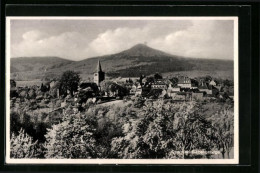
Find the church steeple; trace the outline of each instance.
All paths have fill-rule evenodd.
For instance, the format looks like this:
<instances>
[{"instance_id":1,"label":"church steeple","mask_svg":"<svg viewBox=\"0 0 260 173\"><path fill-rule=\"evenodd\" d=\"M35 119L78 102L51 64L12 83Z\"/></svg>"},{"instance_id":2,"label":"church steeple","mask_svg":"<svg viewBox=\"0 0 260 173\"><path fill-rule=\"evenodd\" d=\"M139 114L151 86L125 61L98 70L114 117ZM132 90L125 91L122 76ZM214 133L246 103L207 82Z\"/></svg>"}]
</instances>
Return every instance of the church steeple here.
<instances>
[{"instance_id":1,"label":"church steeple","mask_svg":"<svg viewBox=\"0 0 260 173\"><path fill-rule=\"evenodd\" d=\"M96 72L102 72L102 68L101 65L100 60L98 60L97 69L96 67Z\"/></svg>"},{"instance_id":2,"label":"church steeple","mask_svg":"<svg viewBox=\"0 0 260 173\"><path fill-rule=\"evenodd\" d=\"M101 64L99 60L98 61L97 67L94 73L94 82L98 85L96 86L100 86L100 82L104 80L105 78L105 74L102 70Z\"/></svg>"}]
</instances>

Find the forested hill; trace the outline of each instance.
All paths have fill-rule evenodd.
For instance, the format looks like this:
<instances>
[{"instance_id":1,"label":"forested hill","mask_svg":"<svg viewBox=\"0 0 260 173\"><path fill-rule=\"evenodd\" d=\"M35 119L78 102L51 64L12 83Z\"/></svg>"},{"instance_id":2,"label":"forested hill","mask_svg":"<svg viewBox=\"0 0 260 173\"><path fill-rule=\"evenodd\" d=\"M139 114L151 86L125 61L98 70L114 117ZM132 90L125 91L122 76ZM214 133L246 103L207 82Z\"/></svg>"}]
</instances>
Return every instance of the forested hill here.
<instances>
[{"instance_id":1,"label":"forested hill","mask_svg":"<svg viewBox=\"0 0 260 173\"><path fill-rule=\"evenodd\" d=\"M85 59L81 61L71 61L59 58L54 58L52 61L50 56L47 61L46 57L40 58L33 58L29 61L25 61L24 58L16 58L12 59L11 64L11 72L15 73L20 73L26 76L29 71L38 71L34 69L37 69L42 73L28 76L33 79L38 78L48 77L50 78L58 75L66 70L72 70L80 72L83 77L92 75L96 67L98 60L101 60L102 68L108 76L113 77L134 77L142 75L140 74L148 75L153 74L156 72L162 73L188 71L208 71L212 72L217 71L227 71L232 73L233 67L233 61L229 60L204 59L194 58L189 58L178 56L173 55L151 48L143 44L138 44L129 49L116 54L107 55L103 56ZM45 61L51 62L49 66L45 64ZM22 79L22 75L17 75L17 74L13 77L18 76ZM23 62L22 65L18 62ZM33 69L31 67L33 63Z\"/></svg>"},{"instance_id":2,"label":"forested hill","mask_svg":"<svg viewBox=\"0 0 260 173\"><path fill-rule=\"evenodd\" d=\"M36 71L44 71L55 68L59 68L65 65L69 64L73 61L57 57L20 57L16 58L11 58L11 72L17 72Z\"/></svg>"}]
</instances>

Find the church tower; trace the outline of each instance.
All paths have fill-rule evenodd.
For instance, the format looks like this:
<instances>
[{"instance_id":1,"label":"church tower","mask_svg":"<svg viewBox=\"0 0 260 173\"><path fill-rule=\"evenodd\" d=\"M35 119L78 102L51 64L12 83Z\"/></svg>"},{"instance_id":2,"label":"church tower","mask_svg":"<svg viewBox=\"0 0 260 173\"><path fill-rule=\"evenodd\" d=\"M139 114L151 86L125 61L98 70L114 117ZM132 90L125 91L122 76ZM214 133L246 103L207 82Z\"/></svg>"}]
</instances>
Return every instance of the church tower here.
<instances>
[{"instance_id":1,"label":"church tower","mask_svg":"<svg viewBox=\"0 0 260 173\"><path fill-rule=\"evenodd\" d=\"M102 70L100 61L98 60L97 68L96 69L94 73L94 83L98 84L96 85L99 86L100 86L100 82L104 80L105 78L105 74Z\"/></svg>"}]
</instances>

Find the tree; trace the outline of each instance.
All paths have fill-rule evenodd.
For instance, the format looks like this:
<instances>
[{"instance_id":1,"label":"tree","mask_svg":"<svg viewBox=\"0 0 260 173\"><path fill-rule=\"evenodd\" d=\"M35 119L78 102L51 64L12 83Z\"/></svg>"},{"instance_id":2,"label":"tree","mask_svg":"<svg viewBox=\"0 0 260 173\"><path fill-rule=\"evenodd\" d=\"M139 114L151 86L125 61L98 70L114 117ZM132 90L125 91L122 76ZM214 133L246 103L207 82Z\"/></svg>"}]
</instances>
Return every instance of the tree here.
<instances>
[{"instance_id":1,"label":"tree","mask_svg":"<svg viewBox=\"0 0 260 173\"><path fill-rule=\"evenodd\" d=\"M62 93L67 93L67 91L69 91L71 96L73 96L73 92L77 91L79 82L80 81L80 77L78 73L73 71L67 71L63 73L59 81L60 83L60 88L62 91Z\"/></svg>"},{"instance_id":2,"label":"tree","mask_svg":"<svg viewBox=\"0 0 260 173\"><path fill-rule=\"evenodd\" d=\"M16 87L16 83L14 79L13 81L11 78L10 83L11 88Z\"/></svg>"},{"instance_id":3,"label":"tree","mask_svg":"<svg viewBox=\"0 0 260 173\"><path fill-rule=\"evenodd\" d=\"M157 72L154 76L154 78L155 80L162 79L162 75L158 73Z\"/></svg>"},{"instance_id":4,"label":"tree","mask_svg":"<svg viewBox=\"0 0 260 173\"><path fill-rule=\"evenodd\" d=\"M22 98L26 98L28 94L28 91L24 89L25 90L20 91L19 96Z\"/></svg>"},{"instance_id":5,"label":"tree","mask_svg":"<svg viewBox=\"0 0 260 173\"><path fill-rule=\"evenodd\" d=\"M147 77L146 79L148 84L151 83L155 82L154 81L154 77Z\"/></svg>"},{"instance_id":6,"label":"tree","mask_svg":"<svg viewBox=\"0 0 260 173\"><path fill-rule=\"evenodd\" d=\"M34 99L36 97L36 93L34 89L30 89L28 93L28 98L30 99Z\"/></svg>"},{"instance_id":7,"label":"tree","mask_svg":"<svg viewBox=\"0 0 260 173\"><path fill-rule=\"evenodd\" d=\"M198 87L199 86L199 82L196 80L195 79L191 79L191 83L195 85L194 86Z\"/></svg>"},{"instance_id":8,"label":"tree","mask_svg":"<svg viewBox=\"0 0 260 173\"><path fill-rule=\"evenodd\" d=\"M227 154L228 159L229 158L230 152L233 146L234 140L234 114L230 107L224 107L213 116L209 118L212 120L212 124L214 132L215 141L217 145L218 149L220 149L223 158L225 158L225 154Z\"/></svg>"},{"instance_id":9,"label":"tree","mask_svg":"<svg viewBox=\"0 0 260 173\"><path fill-rule=\"evenodd\" d=\"M37 147L37 141L33 142L32 136L31 138L27 133L26 134L22 128L19 132L20 133L16 136L13 132L12 134L10 142L10 157L13 158L36 158L40 155L39 154Z\"/></svg>"},{"instance_id":10,"label":"tree","mask_svg":"<svg viewBox=\"0 0 260 173\"><path fill-rule=\"evenodd\" d=\"M174 77L169 80L172 82L172 85L173 87L177 86L178 82L178 78L176 77Z\"/></svg>"},{"instance_id":11,"label":"tree","mask_svg":"<svg viewBox=\"0 0 260 173\"><path fill-rule=\"evenodd\" d=\"M48 83L48 85L44 85L42 82L40 89L42 92L45 92L49 91L50 87Z\"/></svg>"},{"instance_id":12,"label":"tree","mask_svg":"<svg viewBox=\"0 0 260 173\"><path fill-rule=\"evenodd\" d=\"M96 141L93 136L94 130L93 125L89 119L85 116L80 114L72 114L66 113L63 118L62 122L56 125L53 125L51 129L47 129L46 140L45 144L43 146L46 151L45 157L48 158L94 158L98 157L98 152L96 146Z\"/></svg>"},{"instance_id":13,"label":"tree","mask_svg":"<svg viewBox=\"0 0 260 173\"><path fill-rule=\"evenodd\" d=\"M10 93L10 98L17 97L19 96L16 90L12 90L11 88Z\"/></svg>"},{"instance_id":14,"label":"tree","mask_svg":"<svg viewBox=\"0 0 260 173\"><path fill-rule=\"evenodd\" d=\"M229 87L229 86L233 86L233 81L227 79L223 81L223 85Z\"/></svg>"},{"instance_id":15,"label":"tree","mask_svg":"<svg viewBox=\"0 0 260 173\"><path fill-rule=\"evenodd\" d=\"M192 102L190 103L173 104L169 102L165 104L163 101L157 101L153 102L146 102L147 104L138 115L141 119L131 119L123 125L123 137L117 137L112 140L111 145L112 146L111 150L116 153L119 158L128 158L126 159L135 158L185 158L189 156L185 153L196 149L209 151L209 150L213 149L214 145L210 137L210 122L207 121L202 117L196 114L196 104Z\"/></svg>"},{"instance_id":16,"label":"tree","mask_svg":"<svg viewBox=\"0 0 260 173\"><path fill-rule=\"evenodd\" d=\"M208 75L206 76L205 77L205 82L210 82L212 79L213 78L209 75Z\"/></svg>"},{"instance_id":17,"label":"tree","mask_svg":"<svg viewBox=\"0 0 260 173\"><path fill-rule=\"evenodd\" d=\"M78 94L79 103L81 104L86 102L89 98L92 98L94 94L93 90L89 87L84 90L80 90Z\"/></svg>"}]
</instances>

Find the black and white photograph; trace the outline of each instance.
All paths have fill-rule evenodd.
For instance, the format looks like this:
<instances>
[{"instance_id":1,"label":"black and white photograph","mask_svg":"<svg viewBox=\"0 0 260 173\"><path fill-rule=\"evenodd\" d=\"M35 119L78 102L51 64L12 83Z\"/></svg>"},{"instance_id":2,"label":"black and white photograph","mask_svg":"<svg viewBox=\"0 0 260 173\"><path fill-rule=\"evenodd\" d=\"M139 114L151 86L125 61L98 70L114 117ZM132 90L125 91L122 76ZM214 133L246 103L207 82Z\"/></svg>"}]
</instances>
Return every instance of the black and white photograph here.
<instances>
[{"instance_id":1,"label":"black and white photograph","mask_svg":"<svg viewBox=\"0 0 260 173\"><path fill-rule=\"evenodd\" d=\"M238 17L65 17L6 17L6 163L25 164L160 164L239 164L238 121L239 117L238 106Z\"/></svg>"}]
</instances>

